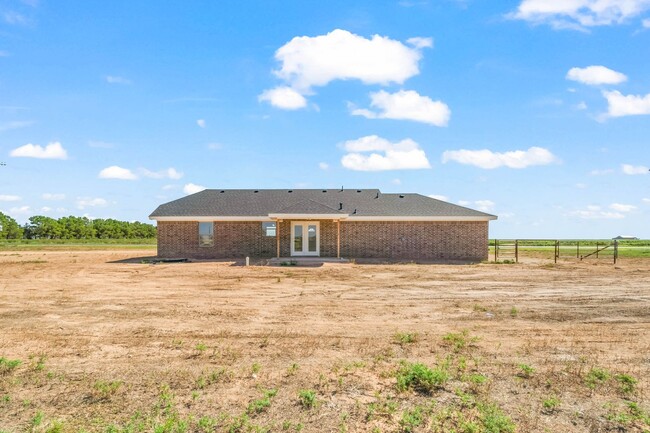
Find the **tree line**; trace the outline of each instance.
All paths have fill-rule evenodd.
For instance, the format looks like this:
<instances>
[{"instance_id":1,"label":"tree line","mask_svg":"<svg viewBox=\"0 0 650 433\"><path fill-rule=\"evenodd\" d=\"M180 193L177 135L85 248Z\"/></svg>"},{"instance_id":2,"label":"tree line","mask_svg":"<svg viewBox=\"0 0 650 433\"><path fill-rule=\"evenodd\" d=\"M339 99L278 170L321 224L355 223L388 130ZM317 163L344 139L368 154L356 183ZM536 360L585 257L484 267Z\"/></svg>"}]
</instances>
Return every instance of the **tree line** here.
<instances>
[{"instance_id":1,"label":"tree line","mask_svg":"<svg viewBox=\"0 0 650 433\"><path fill-rule=\"evenodd\" d=\"M129 222L112 219L90 219L86 217L67 216L56 219L40 215L30 217L27 223L21 226L11 217L0 212L0 239L143 239L156 237L156 229L154 225L138 222Z\"/></svg>"}]
</instances>

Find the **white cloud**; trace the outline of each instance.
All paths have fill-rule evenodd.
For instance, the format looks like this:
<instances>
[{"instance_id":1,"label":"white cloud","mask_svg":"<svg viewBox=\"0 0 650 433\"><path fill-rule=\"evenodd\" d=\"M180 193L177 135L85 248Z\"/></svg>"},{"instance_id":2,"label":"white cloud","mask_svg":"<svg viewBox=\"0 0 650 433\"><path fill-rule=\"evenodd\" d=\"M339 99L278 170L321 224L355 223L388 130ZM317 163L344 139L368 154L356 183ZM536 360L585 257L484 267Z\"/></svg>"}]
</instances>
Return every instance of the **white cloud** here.
<instances>
[{"instance_id":1,"label":"white cloud","mask_svg":"<svg viewBox=\"0 0 650 433\"><path fill-rule=\"evenodd\" d=\"M522 0L516 11L507 15L509 18L525 20L535 24L547 24L557 29L567 28L580 29L596 26L620 24L639 15L650 8L650 0Z\"/></svg>"},{"instance_id":2,"label":"white cloud","mask_svg":"<svg viewBox=\"0 0 650 433\"><path fill-rule=\"evenodd\" d=\"M197 193L206 189L206 187L199 185L198 185L191 183L187 183L183 188L183 192L188 195L192 194Z\"/></svg>"},{"instance_id":3,"label":"white cloud","mask_svg":"<svg viewBox=\"0 0 650 433\"><path fill-rule=\"evenodd\" d=\"M415 47L409 47L398 41L383 36L375 35L368 39L341 29L337 29L327 34L314 37L304 36L294 38L276 51L275 57L281 64L280 69L275 71L276 75L302 94L307 93L313 86L324 86L334 80L342 80L357 79L366 84L377 84L402 83L407 79L419 73L419 62L422 56L421 48L432 46L431 40L420 38L410 38L411 43Z\"/></svg>"},{"instance_id":4,"label":"white cloud","mask_svg":"<svg viewBox=\"0 0 650 433\"><path fill-rule=\"evenodd\" d=\"M648 174L650 170L648 167L640 165L641 166L636 166L629 164L622 164L621 167L622 172L627 175L646 175Z\"/></svg>"},{"instance_id":5,"label":"white cloud","mask_svg":"<svg viewBox=\"0 0 650 433\"><path fill-rule=\"evenodd\" d=\"M620 212L612 212L603 210L600 206L593 205L589 205L585 209L572 211L568 215L584 219L621 219L626 218L624 214Z\"/></svg>"},{"instance_id":6,"label":"white cloud","mask_svg":"<svg viewBox=\"0 0 650 433\"><path fill-rule=\"evenodd\" d=\"M149 170L145 168L142 168L138 171L145 177L157 179L167 178L175 180L182 178L184 174L178 171L175 168L171 167L166 169L154 172Z\"/></svg>"},{"instance_id":7,"label":"white cloud","mask_svg":"<svg viewBox=\"0 0 650 433\"><path fill-rule=\"evenodd\" d=\"M66 196L65 194L59 193L46 193L42 194L42 199L47 200L53 201L57 201L64 200Z\"/></svg>"},{"instance_id":8,"label":"white cloud","mask_svg":"<svg viewBox=\"0 0 650 433\"><path fill-rule=\"evenodd\" d=\"M31 121L11 121L0 124L0 132L3 132L11 130L16 129L27 127L33 124L35 122Z\"/></svg>"},{"instance_id":9,"label":"white cloud","mask_svg":"<svg viewBox=\"0 0 650 433\"><path fill-rule=\"evenodd\" d=\"M206 128L207 125L205 120L203 119L198 119L196 122L198 126L202 128Z\"/></svg>"},{"instance_id":10,"label":"white cloud","mask_svg":"<svg viewBox=\"0 0 650 433\"><path fill-rule=\"evenodd\" d=\"M645 28L650 28L650 18L648 19L644 19L642 22L642 26Z\"/></svg>"},{"instance_id":11,"label":"white cloud","mask_svg":"<svg viewBox=\"0 0 650 433\"><path fill-rule=\"evenodd\" d=\"M104 207L109 203L105 199L101 198L78 197L76 203L78 209L82 210L88 207Z\"/></svg>"},{"instance_id":12,"label":"white cloud","mask_svg":"<svg viewBox=\"0 0 650 433\"><path fill-rule=\"evenodd\" d=\"M28 215L32 213L32 211L30 207L26 205L24 206L17 207L13 207L8 211L12 215Z\"/></svg>"},{"instance_id":13,"label":"white cloud","mask_svg":"<svg viewBox=\"0 0 650 433\"><path fill-rule=\"evenodd\" d=\"M422 169L431 168L425 153L416 142L410 139L405 139L397 143L393 143L375 135L363 137L356 140L347 141L341 146L348 152L341 160L342 165L346 168L359 171L375 171L409 169Z\"/></svg>"},{"instance_id":14,"label":"white cloud","mask_svg":"<svg viewBox=\"0 0 650 433\"><path fill-rule=\"evenodd\" d=\"M626 81L627 77L625 74L615 71L604 66L596 65L583 68L575 67L570 69L566 75L566 79L580 82L589 85L614 84L619 84Z\"/></svg>"},{"instance_id":15,"label":"white cloud","mask_svg":"<svg viewBox=\"0 0 650 433\"><path fill-rule=\"evenodd\" d=\"M287 110L293 110L303 108L307 106L307 100L303 95L290 87L282 86L266 90L257 97L260 102L267 102L276 107Z\"/></svg>"},{"instance_id":16,"label":"white cloud","mask_svg":"<svg viewBox=\"0 0 650 433\"><path fill-rule=\"evenodd\" d=\"M428 197L443 201L447 202L449 199L448 197L444 195L440 195L432 194L433 195L429 195Z\"/></svg>"},{"instance_id":17,"label":"white cloud","mask_svg":"<svg viewBox=\"0 0 650 433\"><path fill-rule=\"evenodd\" d=\"M637 207L633 205L616 203L611 203L613 204L610 204L609 208L615 211L622 212L630 212L637 209Z\"/></svg>"},{"instance_id":18,"label":"white cloud","mask_svg":"<svg viewBox=\"0 0 650 433\"><path fill-rule=\"evenodd\" d=\"M21 199L21 197L16 195L12 195L0 194L0 201L8 202L13 201L20 201Z\"/></svg>"},{"instance_id":19,"label":"white cloud","mask_svg":"<svg viewBox=\"0 0 650 433\"><path fill-rule=\"evenodd\" d=\"M401 181L399 178L395 178L391 180L391 183L395 185L401 185L402 182Z\"/></svg>"},{"instance_id":20,"label":"white cloud","mask_svg":"<svg viewBox=\"0 0 650 433\"><path fill-rule=\"evenodd\" d=\"M67 151L62 146L60 142L52 142L44 147L30 143L15 149L10 152L10 156L15 157L23 157L45 159L61 159L63 160L67 159Z\"/></svg>"},{"instance_id":21,"label":"white cloud","mask_svg":"<svg viewBox=\"0 0 650 433\"><path fill-rule=\"evenodd\" d=\"M178 187L178 185L169 184L162 186L162 190L170 190L177 189Z\"/></svg>"},{"instance_id":22,"label":"white cloud","mask_svg":"<svg viewBox=\"0 0 650 433\"><path fill-rule=\"evenodd\" d=\"M496 205L493 201L489 200L476 200L475 203L480 211L487 212L492 211Z\"/></svg>"},{"instance_id":23,"label":"white cloud","mask_svg":"<svg viewBox=\"0 0 650 433\"><path fill-rule=\"evenodd\" d=\"M131 170L117 166L111 166L101 170L98 176L99 178L108 179L133 180L139 179Z\"/></svg>"},{"instance_id":24,"label":"white cloud","mask_svg":"<svg viewBox=\"0 0 650 433\"><path fill-rule=\"evenodd\" d=\"M385 119L409 120L426 123L438 126L447 126L451 113L449 107L444 103L440 101L434 101L428 97L419 95L417 92L411 90L407 91L403 90L391 94L381 89L380 91L371 93L371 106L380 111L373 111L366 109L352 109L351 115L360 115L372 119L380 118Z\"/></svg>"},{"instance_id":25,"label":"white cloud","mask_svg":"<svg viewBox=\"0 0 650 433\"><path fill-rule=\"evenodd\" d=\"M418 37L414 37L407 39L407 43L418 49L427 48L433 48L433 39L429 37L430 38Z\"/></svg>"},{"instance_id":26,"label":"white cloud","mask_svg":"<svg viewBox=\"0 0 650 433\"><path fill-rule=\"evenodd\" d=\"M53 209L47 206L45 206L40 209L40 212L44 213L48 213Z\"/></svg>"},{"instance_id":27,"label":"white cloud","mask_svg":"<svg viewBox=\"0 0 650 433\"><path fill-rule=\"evenodd\" d=\"M645 115L650 114L650 93L645 95L623 95L618 91L603 91L602 94L607 99L608 105L608 111L604 117L620 117L634 115Z\"/></svg>"},{"instance_id":28,"label":"white cloud","mask_svg":"<svg viewBox=\"0 0 650 433\"><path fill-rule=\"evenodd\" d=\"M643 197L642 202L647 203L649 203L650 205L650 198L644 198Z\"/></svg>"},{"instance_id":29,"label":"white cloud","mask_svg":"<svg viewBox=\"0 0 650 433\"><path fill-rule=\"evenodd\" d=\"M616 171L613 169L603 169L601 170L597 169L593 169L589 174L593 176L599 176L612 174Z\"/></svg>"},{"instance_id":30,"label":"white cloud","mask_svg":"<svg viewBox=\"0 0 650 433\"><path fill-rule=\"evenodd\" d=\"M459 200L458 205L466 207L470 206L474 207L483 212L489 212L493 210L496 204L490 200L479 200L475 201Z\"/></svg>"},{"instance_id":31,"label":"white cloud","mask_svg":"<svg viewBox=\"0 0 650 433\"><path fill-rule=\"evenodd\" d=\"M480 150L467 150L463 149L455 151L445 151L442 156L443 163L450 161L454 161L463 164L472 165L486 169L493 169L504 166L506 167L520 169L532 166L550 164L559 161L549 150L538 147L532 147L525 151L521 150L504 152L503 153L495 152L486 149Z\"/></svg>"},{"instance_id":32,"label":"white cloud","mask_svg":"<svg viewBox=\"0 0 650 433\"><path fill-rule=\"evenodd\" d=\"M321 170L328 170L330 165L324 162L320 162L318 165Z\"/></svg>"},{"instance_id":33,"label":"white cloud","mask_svg":"<svg viewBox=\"0 0 650 433\"><path fill-rule=\"evenodd\" d=\"M132 84L132 81L126 78L120 76L116 76L107 75L105 78L106 82L110 84L117 84L128 85Z\"/></svg>"},{"instance_id":34,"label":"white cloud","mask_svg":"<svg viewBox=\"0 0 650 433\"><path fill-rule=\"evenodd\" d=\"M586 110L588 107L586 103L587 102L582 101L572 107L574 108L574 109L582 111L582 110Z\"/></svg>"}]
</instances>

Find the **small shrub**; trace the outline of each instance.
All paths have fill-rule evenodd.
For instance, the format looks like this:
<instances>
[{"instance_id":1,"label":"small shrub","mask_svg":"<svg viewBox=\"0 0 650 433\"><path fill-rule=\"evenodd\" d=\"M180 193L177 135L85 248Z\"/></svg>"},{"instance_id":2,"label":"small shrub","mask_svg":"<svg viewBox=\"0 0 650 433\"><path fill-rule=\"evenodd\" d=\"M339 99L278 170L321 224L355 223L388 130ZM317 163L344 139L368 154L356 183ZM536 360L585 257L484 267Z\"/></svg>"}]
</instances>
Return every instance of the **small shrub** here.
<instances>
[{"instance_id":1,"label":"small shrub","mask_svg":"<svg viewBox=\"0 0 650 433\"><path fill-rule=\"evenodd\" d=\"M260 364L256 362L252 364L251 369L252 373L255 374L259 373L261 369L262 368Z\"/></svg>"},{"instance_id":2,"label":"small shrub","mask_svg":"<svg viewBox=\"0 0 650 433\"><path fill-rule=\"evenodd\" d=\"M195 346L195 350L201 354L202 353L206 350L207 350L207 345L201 342L200 342Z\"/></svg>"},{"instance_id":3,"label":"small shrub","mask_svg":"<svg viewBox=\"0 0 650 433\"><path fill-rule=\"evenodd\" d=\"M56 420L52 422L52 423L45 431L45 433L63 433L64 431L64 426L63 422Z\"/></svg>"},{"instance_id":4,"label":"small shrub","mask_svg":"<svg viewBox=\"0 0 650 433\"><path fill-rule=\"evenodd\" d=\"M513 306L510 311L510 315L512 318L516 318L518 315L518 309L514 306Z\"/></svg>"},{"instance_id":5,"label":"small shrub","mask_svg":"<svg viewBox=\"0 0 650 433\"><path fill-rule=\"evenodd\" d=\"M30 424L32 428L40 426L42 424L44 417L44 415L42 411L37 411L33 418L30 420Z\"/></svg>"},{"instance_id":6,"label":"small shrub","mask_svg":"<svg viewBox=\"0 0 650 433\"><path fill-rule=\"evenodd\" d=\"M423 364L419 363L410 364L404 363L398 372L396 377L398 390L403 391L410 389L421 392L431 393L434 389L443 387L449 378L449 374L445 368L439 367L433 370Z\"/></svg>"},{"instance_id":7,"label":"small shrub","mask_svg":"<svg viewBox=\"0 0 650 433\"><path fill-rule=\"evenodd\" d=\"M470 374L468 378L469 382L473 384L480 385L486 383L488 379L486 376L479 374Z\"/></svg>"},{"instance_id":8,"label":"small shrub","mask_svg":"<svg viewBox=\"0 0 650 433\"><path fill-rule=\"evenodd\" d=\"M198 421L197 425L201 431L205 433L209 433L214 431L216 426L217 426L217 420L208 416L202 416Z\"/></svg>"},{"instance_id":9,"label":"small shrub","mask_svg":"<svg viewBox=\"0 0 650 433\"><path fill-rule=\"evenodd\" d=\"M303 408L310 409L314 408L316 406L317 402L316 394L314 390L301 390L298 395L300 404Z\"/></svg>"}]
</instances>

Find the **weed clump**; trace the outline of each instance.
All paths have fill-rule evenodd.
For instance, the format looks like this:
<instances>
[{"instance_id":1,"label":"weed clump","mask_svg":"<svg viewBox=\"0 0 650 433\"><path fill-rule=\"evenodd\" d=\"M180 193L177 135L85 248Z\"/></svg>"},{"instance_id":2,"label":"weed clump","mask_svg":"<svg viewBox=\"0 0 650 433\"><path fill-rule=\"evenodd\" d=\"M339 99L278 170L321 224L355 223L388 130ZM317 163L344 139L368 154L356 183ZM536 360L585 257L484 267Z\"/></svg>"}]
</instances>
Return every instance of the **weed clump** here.
<instances>
[{"instance_id":1,"label":"weed clump","mask_svg":"<svg viewBox=\"0 0 650 433\"><path fill-rule=\"evenodd\" d=\"M396 376L398 390L403 391L412 389L418 392L431 393L436 389L444 387L449 378L449 374L446 368L440 367L432 369L421 363L403 363Z\"/></svg>"},{"instance_id":2,"label":"weed clump","mask_svg":"<svg viewBox=\"0 0 650 433\"><path fill-rule=\"evenodd\" d=\"M23 361L17 360L12 360L4 357L0 357L0 374L2 374L7 373L12 371L19 366L22 362Z\"/></svg>"},{"instance_id":3,"label":"weed clump","mask_svg":"<svg viewBox=\"0 0 650 433\"><path fill-rule=\"evenodd\" d=\"M303 408L310 409L314 408L316 406L317 402L316 394L314 390L301 390L298 395L299 403Z\"/></svg>"}]
</instances>

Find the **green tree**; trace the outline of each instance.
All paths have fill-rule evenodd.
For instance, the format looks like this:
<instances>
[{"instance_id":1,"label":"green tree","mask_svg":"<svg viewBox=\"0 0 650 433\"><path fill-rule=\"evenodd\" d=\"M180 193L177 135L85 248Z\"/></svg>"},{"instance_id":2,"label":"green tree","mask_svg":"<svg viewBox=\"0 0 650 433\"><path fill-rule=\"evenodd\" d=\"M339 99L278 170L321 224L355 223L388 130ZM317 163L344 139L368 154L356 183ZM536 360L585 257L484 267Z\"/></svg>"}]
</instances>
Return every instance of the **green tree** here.
<instances>
[{"instance_id":1,"label":"green tree","mask_svg":"<svg viewBox=\"0 0 650 433\"><path fill-rule=\"evenodd\" d=\"M23 237L23 230L17 222L11 217L0 212L0 239L19 239Z\"/></svg>"},{"instance_id":2,"label":"green tree","mask_svg":"<svg viewBox=\"0 0 650 433\"><path fill-rule=\"evenodd\" d=\"M29 222L25 226L25 237L29 239L57 239L61 238L63 231L61 224L58 220L44 216L38 215L29 218Z\"/></svg>"}]
</instances>

